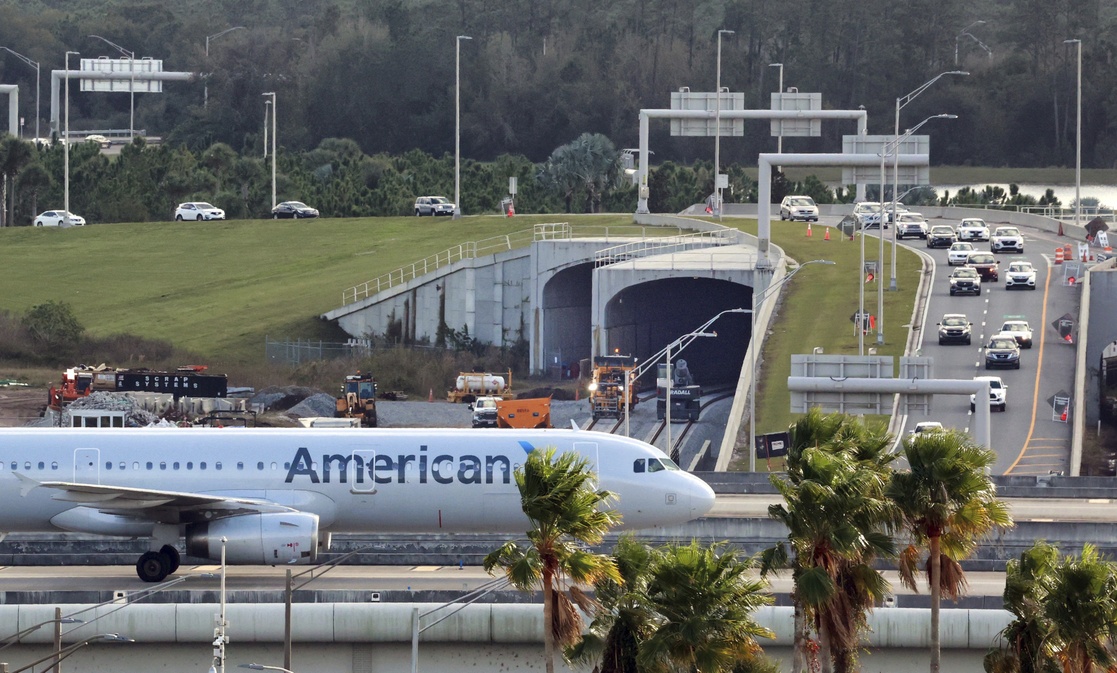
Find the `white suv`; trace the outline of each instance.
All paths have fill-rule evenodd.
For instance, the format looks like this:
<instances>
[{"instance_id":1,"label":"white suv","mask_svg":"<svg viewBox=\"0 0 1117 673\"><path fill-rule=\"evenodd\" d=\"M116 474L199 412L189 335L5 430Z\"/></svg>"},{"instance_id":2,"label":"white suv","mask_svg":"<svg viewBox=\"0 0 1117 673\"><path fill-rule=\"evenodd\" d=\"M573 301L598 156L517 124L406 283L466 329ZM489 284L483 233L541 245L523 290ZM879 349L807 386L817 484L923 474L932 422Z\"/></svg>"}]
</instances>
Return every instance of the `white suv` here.
<instances>
[{"instance_id":1,"label":"white suv","mask_svg":"<svg viewBox=\"0 0 1117 673\"><path fill-rule=\"evenodd\" d=\"M977 381L989 381L989 404L992 409L998 409L1003 412L1006 410L1007 388L1000 376L978 376L973 379ZM971 393L970 400L970 411L976 411L976 395Z\"/></svg>"},{"instance_id":2,"label":"white suv","mask_svg":"<svg viewBox=\"0 0 1117 673\"><path fill-rule=\"evenodd\" d=\"M175 211L174 220L181 221L222 220L226 219L225 211L205 202L186 202L178 205Z\"/></svg>"},{"instance_id":3,"label":"white suv","mask_svg":"<svg viewBox=\"0 0 1117 673\"><path fill-rule=\"evenodd\" d=\"M987 225L981 218L963 218L956 230L959 241L988 241L990 237L990 233Z\"/></svg>"},{"instance_id":4,"label":"white suv","mask_svg":"<svg viewBox=\"0 0 1117 673\"><path fill-rule=\"evenodd\" d=\"M1023 238L1019 231L1016 227L998 227L993 233L990 240L990 245L992 252L1011 252L1024 253L1024 245Z\"/></svg>"},{"instance_id":5,"label":"white suv","mask_svg":"<svg viewBox=\"0 0 1117 673\"><path fill-rule=\"evenodd\" d=\"M422 196L417 198L414 206L415 216L453 216L455 209L455 204L449 201L446 197L440 196Z\"/></svg>"},{"instance_id":6,"label":"white suv","mask_svg":"<svg viewBox=\"0 0 1117 673\"><path fill-rule=\"evenodd\" d=\"M819 215L819 211L817 206L811 197L798 195L790 195L783 198L780 207L780 214L781 220L789 220L818 221Z\"/></svg>"}]
</instances>

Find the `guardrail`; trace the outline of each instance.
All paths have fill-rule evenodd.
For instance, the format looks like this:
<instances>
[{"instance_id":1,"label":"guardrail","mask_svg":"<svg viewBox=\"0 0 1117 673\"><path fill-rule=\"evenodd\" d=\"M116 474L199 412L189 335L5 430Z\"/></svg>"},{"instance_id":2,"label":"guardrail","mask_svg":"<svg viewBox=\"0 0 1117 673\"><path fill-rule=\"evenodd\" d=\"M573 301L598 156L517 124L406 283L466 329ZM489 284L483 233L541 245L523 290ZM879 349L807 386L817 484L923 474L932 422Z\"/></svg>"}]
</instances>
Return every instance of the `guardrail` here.
<instances>
[{"instance_id":1,"label":"guardrail","mask_svg":"<svg viewBox=\"0 0 1117 673\"><path fill-rule=\"evenodd\" d=\"M573 226L569 223L540 223L531 228L504 235L463 243L344 290L342 294L342 306L364 299L459 261L481 257L526 246L536 241L565 240L576 238L603 238L607 241L614 237L644 237L652 233L664 232L665 228L634 225L608 226L586 225ZM665 230L678 232L683 230L673 226Z\"/></svg>"},{"instance_id":2,"label":"guardrail","mask_svg":"<svg viewBox=\"0 0 1117 673\"><path fill-rule=\"evenodd\" d=\"M649 256L732 245L740 243L739 231L724 229L650 239L643 239L603 249L595 253L595 268Z\"/></svg>"}]
</instances>

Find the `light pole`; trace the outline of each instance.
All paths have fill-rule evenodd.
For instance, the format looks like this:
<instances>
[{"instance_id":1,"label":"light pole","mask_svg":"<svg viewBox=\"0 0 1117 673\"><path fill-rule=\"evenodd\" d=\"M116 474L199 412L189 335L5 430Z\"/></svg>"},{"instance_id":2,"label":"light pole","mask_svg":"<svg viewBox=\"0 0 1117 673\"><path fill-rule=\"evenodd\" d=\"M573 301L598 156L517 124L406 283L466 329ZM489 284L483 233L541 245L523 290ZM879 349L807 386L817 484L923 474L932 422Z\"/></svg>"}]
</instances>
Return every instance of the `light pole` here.
<instances>
[{"instance_id":1,"label":"light pole","mask_svg":"<svg viewBox=\"0 0 1117 673\"><path fill-rule=\"evenodd\" d=\"M224 673L226 656L225 647L228 642L226 632L228 625L226 618L226 547L228 538L223 536L221 540L220 610L217 617L213 643L213 661L208 673Z\"/></svg>"},{"instance_id":2,"label":"light pole","mask_svg":"<svg viewBox=\"0 0 1117 673\"><path fill-rule=\"evenodd\" d=\"M267 92L262 94L264 96L270 96L271 100L265 103L271 102L271 120L272 124L271 145L271 179L271 205L273 209L276 207L276 163L277 159L276 150L277 120L277 103L276 92ZM265 125L265 134L266 132L266 123Z\"/></svg>"},{"instance_id":3,"label":"light pole","mask_svg":"<svg viewBox=\"0 0 1117 673\"><path fill-rule=\"evenodd\" d=\"M97 642L134 643L134 640L115 633L106 633L89 637L52 652L51 654L12 671L9 673L21 673L32 670L36 666L54 659L56 664L67 658L84 646ZM6 670L7 664L0 664Z\"/></svg>"},{"instance_id":4,"label":"light pole","mask_svg":"<svg viewBox=\"0 0 1117 673\"><path fill-rule=\"evenodd\" d=\"M900 144L926 123L934 119L956 119L957 115L945 114L940 114L928 117L914 127L906 131L903 136L898 135L882 149L880 173L881 181L881 223L879 257L882 268L883 266L884 240L883 227L885 208L883 189L886 173L885 164L888 153L892 152L897 163ZM883 306L884 302L883 281L878 278L877 344L884 345L883 320ZM897 222L895 216L897 202L894 184L893 191L892 210L893 220L892 273L892 289L895 289L896 241ZM877 269L878 277L883 269Z\"/></svg>"},{"instance_id":5,"label":"light pole","mask_svg":"<svg viewBox=\"0 0 1117 673\"><path fill-rule=\"evenodd\" d=\"M723 29L719 29L717 35L716 93L715 132L714 190L715 196L715 215L720 221L722 214L722 195L720 183L720 139L722 134L721 125L722 90L721 85L721 47L723 34L733 35L735 31Z\"/></svg>"},{"instance_id":6,"label":"light pole","mask_svg":"<svg viewBox=\"0 0 1117 673\"><path fill-rule=\"evenodd\" d=\"M906 95L896 99L894 134L894 138L900 136L900 110L908 104L924 91L945 75L954 75L969 76L967 71L950 71L941 73ZM896 228L894 224L892 231L892 255L890 281L890 291L897 291L896 251L897 245ZM897 143L893 169L893 216L894 216L897 204L898 178L898 166L899 144ZM884 212L882 207L882 221L880 233L883 241ZM881 189L882 193L881 198L883 203L883 179ZM883 251L880 257L883 263ZM879 269L878 274L882 273L883 269Z\"/></svg>"},{"instance_id":7,"label":"light pole","mask_svg":"<svg viewBox=\"0 0 1117 673\"><path fill-rule=\"evenodd\" d=\"M224 30L214 35L207 36L205 42L205 52L207 67L209 62L209 44L211 39L215 39L233 31L247 29L243 26L236 26ZM208 108L208 76L204 88L204 100L203 107Z\"/></svg>"},{"instance_id":8,"label":"light pole","mask_svg":"<svg viewBox=\"0 0 1117 673\"><path fill-rule=\"evenodd\" d=\"M460 48L462 40L472 40L472 36L458 35L456 39L455 70L455 191L453 219L461 218L460 189Z\"/></svg>"},{"instance_id":9,"label":"light pole","mask_svg":"<svg viewBox=\"0 0 1117 673\"><path fill-rule=\"evenodd\" d=\"M36 72L36 112L35 133L36 143L38 143L40 137L39 132L40 104L40 67L39 63L7 47L0 46L0 48L12 54L28 65L34 68Z\"/></svg>"},{"instance_id":10,"label":"light pole","mask_svg":"<svg viewBox=\"0 0 1117 673\"><path fill-rule=\"evenodd\" d=\"M666 442L664 451L672 460L676 460L673 449L671 426L671 396L673 377L671 369L671 347L688 339L692 340L696 338L703 337L713 338L717 337L716 332L695 331L684 335L670 344L665 348L666 376L665 403L665 422ZM681 352L682 347L675 353Z\"/></svg>"},{"instance_id":11,"label":"light pole","mask_svg":"<svg viewBox=\"0 0 1117 673\"><path fill-rule=\"evenodd\" d=\"M1081 136L1082 114L1082 44L1081 39L1067 39L1064 44L1077 44L1077 113L1076 136L1076 185L1075 226L1080 225L1081 213L1081 198L1080 194L1081 176Z\"/></svg>"},{"instance_id":12,"label":"light pole","mask_svg":"<svg viewBox=\"0 0 1117 673\"><path fill-rule=\"evenodd\" d=\"M70 215L69 186L69 107L70 103L69 94L69 83L70 79L68 62L70 54L79 55L81 53L74 51L65 51L65 68L66 72L64 92L65 96L64 113L64 135L63 139L64 147L64 209L68 222Z\"/></svg>"},{"instance_id":13,"label":"light pole","mask_svg":"<svg viewBox=\"0 0 1117 673\"><path fill-rule=\"evenodd\" d=\"M782 96L784 90L783 85L783 79L784 65L781 61L780 63L773 63L769 64L769 67L779 67L779 92ZM778 136L777 153L782 155L782 120L779 121L780 127L780 132ZM782 110L782 101L781 103L781 112Z\"/></svg>"},{"instance_id":14,"label":"light pole","mask_svg":"<svg viewBox=\"0 0 1117 673\"><path fill-rule=\"evenodd\" d=\"M134 53L107 39L98 35L89 35L89 37L98 39L115 48L123 55L129 57L130 73L130 131L129 136L130 142L134 137L134 96L135 92L134 75L134 65L135 57Z\"/></svg>"},{"instance_id":15,"label":"light pole","mask_svg":"<svg viewBox=\"0 0 1117 673\"><path fill-rule=\"evenodd\" d=\"M756 393L757 367L762 340L757 340L757 317L761 305L771 296L771 292L786 283L806 266L814 264L835 265L834 261L818 259L802 263L777 283L767 287L759 293L754 293L752 305L752 319L750 339L748 349L751 354L751 369L749 399L750 408L749 417L750 422L749 459L749 472L756 472L756 453L755 449L756 439L756 407L755 403Z\"/></svg>"},{"instance_id":16,"label":"light pole","mask_svg":"<svg viewBox=\"0 0 1117 673\"><path fill-rule=\"evenodd\" d=\"M956 42L954 56L954 65L958 67L959 61L959 38L965 35L973 36L968 33L970 29L976 26L985 24L987 22L983 20L977 20L965 27L956 37Z\"/></svg>"}]
</instances>

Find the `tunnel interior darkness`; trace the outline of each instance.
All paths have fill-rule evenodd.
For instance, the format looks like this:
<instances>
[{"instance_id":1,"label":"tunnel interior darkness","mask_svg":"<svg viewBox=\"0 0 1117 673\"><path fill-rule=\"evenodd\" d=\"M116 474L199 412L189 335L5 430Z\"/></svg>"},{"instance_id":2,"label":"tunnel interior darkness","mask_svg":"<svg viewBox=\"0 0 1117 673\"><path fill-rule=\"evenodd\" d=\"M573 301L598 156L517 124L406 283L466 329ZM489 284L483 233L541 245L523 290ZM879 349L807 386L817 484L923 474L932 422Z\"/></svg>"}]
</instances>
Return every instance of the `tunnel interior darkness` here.
<instances>
[{"instance_id":1,"label":"tunnel interior darkness","mask_svg":"<svg viewBox=\"0 0 1117 673\"><path fill-rule=\"evenodd\" d=\"M592 346L592 275L595 264L591 262L577 265L560 271L545 284L543 291L543 366L546 370L558 364L570 364L591 356Z\"/></svg>"},{"instance_id":2,"label":"tunnel interior darkness","mask_svg":"<svg viewBox=\"0 0 1117 673\"><path fill-rule=\"evenodd\" d=\"M752 287L724 280L687 277L658 280L628 287L608 302L605 313L606 342L609 351L636 355L641 362L681 336L693 331L722 311L735 308L751 309ZM726 314L718 319L709 329L719 334L716 338L697 338L678 356L672 356L672 362L684 358L698 385L705 385L736 382L748 347L752 314ZM644 389L654 385L654 369L640 381Z\"/></svg>"}]
</instances>

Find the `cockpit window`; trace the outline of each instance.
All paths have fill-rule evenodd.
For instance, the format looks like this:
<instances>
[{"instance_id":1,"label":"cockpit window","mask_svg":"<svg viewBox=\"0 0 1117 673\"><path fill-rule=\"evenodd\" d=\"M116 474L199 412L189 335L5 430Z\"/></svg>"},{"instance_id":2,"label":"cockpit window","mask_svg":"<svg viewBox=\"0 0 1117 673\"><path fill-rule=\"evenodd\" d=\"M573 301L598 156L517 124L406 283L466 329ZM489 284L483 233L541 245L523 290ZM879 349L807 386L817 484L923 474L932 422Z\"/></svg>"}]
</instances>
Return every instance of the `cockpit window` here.
<instances>
[{"instance_id":1,"label":"cockpit window","mask_svg":"<svg viewBox=\"0 0 1117 673\"><path fill-rule=\"evenodd\" d=\"M655 472L664 470L665 468L661 462L657 459L648 459L648 473Z\"/></svg>"},{"instance_id":2,"label":"cockpit window","mask_svg":"<svg viewBox=\"0 0 1117 673\"><path fill-rule=\"evenodd\" d=\"M636 459L634 462L634 473L645 473L645 459Z\"/></svg>"}]
</instances>

